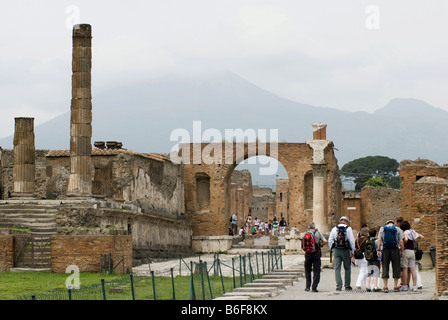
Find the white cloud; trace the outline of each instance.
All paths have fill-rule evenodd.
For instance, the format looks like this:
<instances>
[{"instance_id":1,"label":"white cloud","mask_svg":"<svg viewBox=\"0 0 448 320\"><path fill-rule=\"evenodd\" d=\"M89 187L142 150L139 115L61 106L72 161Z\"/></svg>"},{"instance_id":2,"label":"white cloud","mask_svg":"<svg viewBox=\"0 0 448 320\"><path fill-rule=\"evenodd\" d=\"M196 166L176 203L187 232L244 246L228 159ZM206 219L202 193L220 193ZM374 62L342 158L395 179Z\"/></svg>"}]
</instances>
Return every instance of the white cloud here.
<instances>
[{"instance_id":1,"label":"white cloud","mask_svg":"<svg viewBox=\"0 0 448 320\"><path fill-rule=\"evenodd\" d=\"M343 109L372 111L385 105L390 99L402 96L422 99L435 106L448 109L448 101L446 96L448 40L444 33L448 28L448 4L441 0L434 0L425 3L415 0L377 1L341 0L306 1L302 0L240 0L212 1L208 0L126 1L61 1L49 0L42 2L24 0L2 4L0 14L0 105L2 109L0 136L11 134L12 111L33 110L43 118L63 112L69 107L71 72L71 32L65 24L72 18L66 9L71 5L78 7L79 21L93 26L93 88L95 93L113 86L167 73L228 69L263 87L286 98L314 105L337 107ZM380 30L368 30L365 26L367 15L365 9L371 3L379 8Z\"/></svg>"}]
</instances>

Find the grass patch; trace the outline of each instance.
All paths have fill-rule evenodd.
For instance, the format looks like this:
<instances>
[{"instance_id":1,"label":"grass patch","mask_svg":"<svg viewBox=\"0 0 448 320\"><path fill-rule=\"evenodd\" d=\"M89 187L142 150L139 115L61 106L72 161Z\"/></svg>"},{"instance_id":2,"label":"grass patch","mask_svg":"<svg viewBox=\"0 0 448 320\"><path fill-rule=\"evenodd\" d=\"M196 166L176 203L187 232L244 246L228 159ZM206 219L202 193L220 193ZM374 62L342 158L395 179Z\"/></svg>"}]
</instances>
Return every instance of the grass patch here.
<instances>
[{"instance_id":1,"label":"grass patch","mask_svg":"<svg viewBox=\"0 0 448 320\"><path fill-rule=\"evenodd\" d=\"M30 299L32 295L36 294L37 299L60 300L68 300L68 291L65 283L70 274L61 274L40 272L18 273L0 273L0 300L14 300L19 297ZM103 293L100 279L105 279L105 292L107 300L132 300L132 287L129 275L111 275L95 273L80 273L80 280L81 290L72 289L72 300L103 300ZM153 285L152 278L147 276L134 276L134 296L136 300L154 300L154 286L157 300L192 300L193 292L190 287L191 280L190 276L177 276L172 279L170 276L156 276ZM220 276L210 276L210 285L206 276L194 275L193 279L194 287L194 295L197 300L207 300L221 296L225 293L233 291L233 278L224 276L222 282ZM236 286L240 286L240 280L236 277L235 282ZM174 297L173 294L173 281L174 283ZM224 291L222 286L224 282Z\"/></svg>"},{"instance_id":2,"label":"grass patch","mask_svg":"<svg viewBox=\"0 0 448 320\"><path fill-rule=\"evenodd\" d=\"M30 295L40 293L48 292L54 289L66 289L65 283L67 278L71 274L62 274L42 272L5 272L0 274L0 300L15 300L18 295ZM80 285L89 285L95 283L100 283L101 279L105 279L106 282L116 278L123 277L116 275L110 275L94 273L80 273Z\"/></svg>"}]
</instances>

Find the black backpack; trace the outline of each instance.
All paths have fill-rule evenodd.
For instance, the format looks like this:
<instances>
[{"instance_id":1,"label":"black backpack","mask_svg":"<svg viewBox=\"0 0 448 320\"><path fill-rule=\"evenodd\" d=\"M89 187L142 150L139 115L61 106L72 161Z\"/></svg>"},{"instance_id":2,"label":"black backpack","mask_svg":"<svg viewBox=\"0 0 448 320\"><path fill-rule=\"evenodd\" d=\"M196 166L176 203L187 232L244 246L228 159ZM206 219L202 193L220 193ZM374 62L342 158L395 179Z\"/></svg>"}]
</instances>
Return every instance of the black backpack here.
<instances>
[{"instance_id":1,"label":"black backpack","mask_svg":"<svg viewBox=\"0 0 448 320\"><path fill-rule=\"evenodd\" d=\"M378 259L376 246L375 243L375 239L374 237L370 237L366 242L365 249L365 253L364 255L367 261L375 261Z\"/></svg>"},{"instance_id":2,"label":"black backpack","mask_svg":"<svg viewBox=\"0 0 448 320\"><path fill-rule=\"evenodd\" d=\"M348 241L347 234L347 226L337 226L337 235L335 243L335 247L338 248L350 248Z\"/></svg>"}]
</instances>

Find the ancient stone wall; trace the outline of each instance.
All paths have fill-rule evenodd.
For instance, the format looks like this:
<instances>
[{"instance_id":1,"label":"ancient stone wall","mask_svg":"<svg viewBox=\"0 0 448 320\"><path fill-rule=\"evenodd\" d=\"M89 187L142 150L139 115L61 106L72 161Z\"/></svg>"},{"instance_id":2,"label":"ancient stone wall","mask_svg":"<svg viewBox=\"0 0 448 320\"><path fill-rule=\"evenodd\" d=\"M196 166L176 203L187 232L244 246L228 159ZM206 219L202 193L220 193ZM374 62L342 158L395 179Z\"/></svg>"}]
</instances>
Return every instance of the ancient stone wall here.
<instances>
[{"instance_id":1,"label":"ancient stone wall","mask_svg":"<svg viewBox=\"0 0 448 320\"><path fill-rule=\"evenodd\" d=\"M144 260L148 257L177 257L179 253L189 253L191 248L191 238L192 232L190 223L184 219L171 219L142 212L136 205L115 203L106 201L85 201L82 205L66 204L57 207L57 216L56 218L59 235L132 235L134 249L133 253L136 260Z\"/></svg>"},{"instance_id":2,"label":"ancient stone wall","mask_svg":"<svg viewBox=\"0 0 448 320\"><path fill-rule=\"evenodd\" d=\"M351 226L353 230L360 230L361 228L362 211L361 202L361 196L360 192L356 192L345 191L343 194L343 206L341 216L345 216L349 218L350 222L350 226Z\"/></svg>"},{"instance_id":3,"label":"ancient stone wall","mask_svg":"<svg viewBox=\"0 0 448 320\"><path fill-rule=\"evenodd\" d=\"M92 152L92 176L94 177L92 191L94 197L132 203L141 207L144 212L171 218L176 218L184 213L183 196L184 192L183 181L183 169L181 165L174 164L162 156L135 153L123 150L102 150L94 148ZM46 169L47 175L47 198L62 199L66 197L67 183L70 161L65 150L57 151L47 153L48 164Z\"/></svg>"},{"instance_id":4,"label":"ancient stone wall","mask_svg":"<svg viewBox=\"0 0 448 320\"><path fill-rule=\"evenodd\" d=\"M9 272L10 268L14 267L13 266L14 252L13 240L13 236L11 235L0 235L0 272Z\"/></svg>"},{"instance_id":5,"label":"ancient stone wall","mask_svg":"<svg viewBox=\"0 0 448 320\"><path fill-rule=\"evenodd\" d=\"M275 203L276 207L276 213L280 218L281 216L285 217L285 220L288 221L289 215L289 179L287 178L277 178L276 181Z\"/></svg>"},{"instance_id":6,"label":"ancient stone wall","mask_svg":"<svg viewBox=\"0 0 448 320\"><path fill-rule=\"evenodd\" d=\"M401 205L401 216L406 220L410 222L412 228L425 237L421 244L423 250L428 251L431 245L435 244L436 240L434 231L436 226L436 214L438 206L437 202L447 190L448 166L441 166L431 161L423 159L419 159L414 161L401 161L399 169L399 173L402 180L401 187L402 198Z\"/></svg>"},{"instance_id":7,"label":"ancient stone wall","mask_svg":"<svg viewBox=\"0 0 448 320\"><path fill-rule=\"evenodd\" d=\"M436 237L435 241L436 249L436 294L441 295L448 295L448 204L447 206L448 195L446 192L438 202L439 206L436 215L436 224L435 231Z\"/></svg>"},{"instance_id":8,"label":"ancient stone wall","mask_svg":"<svg viewBox=\"0 0 448 320\"><path fill-rule=\"evenodd\" d=\"M371 227L376 227L378 228L384 225L390 219L394 220L401 215L401 194L400 190L390 188L374 187L370 187L366 186L361 191L361 205L362 211L360 224L367 223Z\"/></svg>"},{"instance_id":9,"label":"ancient stone wall","mask_svg":"<svg viewBox=\"0 0 448 320\"><path fill-rule=\"evenodd\" d=\"M124 258L124 272L132 270L132 236L124 236L117 235L113 236L105 235L100 235L86 236L78 235L76 236L51 236L51 243L52 271L56 273L65 273L67 267L71 265L77 266L81 272L100 272L100 254L111 254L113 268ZM115 269L115 273L122 273L123 269L121 265Z\"/></svg>"},{"instance_id":10,"label":"ancient stone wall","mask_svg":"<svg viewBox=\"0 0 448 320\"><path fill-rule=\"evenodd\" d=\"M0 163L1 163L0 169L2 173L0 175L1 180L0 184L2 187L0 196L2 199L6 199L10 198L14 190L13 172L14 166L14 151L10 149L3 149ZM47 169L46 158L45 156L48 150L35 150L35 190L34 192L37 198L46 198L47 176Z\"/></svg>"},{"instance_id":11,"label":"ancient stone wall","mask_svg":"<svg viewBox=\"0 0 448 320\"><path fill-rule=\"evenodd\" d=\"M272 193L272 190L269 188L262 188L265 189L269 189L264 192L257 191L259 192L254 193L253 198L253 203L252 218L255 219L257 218L263 221L265 221L269 219L269 208L270 204L274 204L275 202L275 197Z\"/></svg>"}]
</instances>

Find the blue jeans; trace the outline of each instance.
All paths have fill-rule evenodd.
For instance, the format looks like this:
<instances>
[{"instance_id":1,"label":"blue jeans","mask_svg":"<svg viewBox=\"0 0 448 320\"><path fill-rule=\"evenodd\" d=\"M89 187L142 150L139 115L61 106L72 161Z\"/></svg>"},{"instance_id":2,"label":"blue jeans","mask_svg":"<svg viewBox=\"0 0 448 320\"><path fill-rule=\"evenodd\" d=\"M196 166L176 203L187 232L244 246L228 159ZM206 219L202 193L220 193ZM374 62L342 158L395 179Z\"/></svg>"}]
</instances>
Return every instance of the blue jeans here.
<instances>
[{"instance_id":1,"label":"blue jeans","mask_svg":"<svg viewBox=\"0 0 448 320\"><path fill-rule=\"evenodd\" d=\"M343 282L341 275L341 267L343 262L345 273L344 281L345 279L345 286L346 288L350 287L351 279L351 266L350 249L343 249L333 248L334 258L334 263L335 275L336 285L338 289L342 289Z\"/></svg>"}]
</instances>

